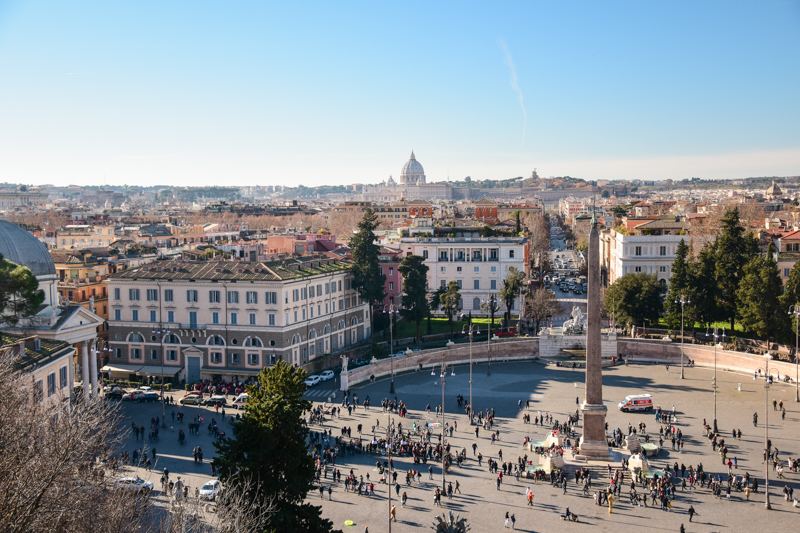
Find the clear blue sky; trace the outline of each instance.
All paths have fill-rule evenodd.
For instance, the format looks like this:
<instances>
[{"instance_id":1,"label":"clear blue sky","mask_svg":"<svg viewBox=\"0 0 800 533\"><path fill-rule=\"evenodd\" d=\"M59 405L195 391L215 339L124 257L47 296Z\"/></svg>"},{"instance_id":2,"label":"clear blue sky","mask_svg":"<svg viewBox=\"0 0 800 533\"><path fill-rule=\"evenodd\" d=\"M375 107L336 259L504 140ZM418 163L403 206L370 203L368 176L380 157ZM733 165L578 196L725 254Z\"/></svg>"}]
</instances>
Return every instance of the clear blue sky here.
<instances>
[{"instance_id":1,"label":"clear blue sky","mask_svg":"<svg viewBox=\"0 0 800 533\"><path fill-rule=\"evenodd\" d=\"M397 175L413 148L431 180L528 176L535 167L542 176L570 175L590 179L627 178L716 178L800 174L800 1L459 2L69 1L0 1L0 181L67 184L324 184L375 183Z\"/></svg>"}]
</instances>

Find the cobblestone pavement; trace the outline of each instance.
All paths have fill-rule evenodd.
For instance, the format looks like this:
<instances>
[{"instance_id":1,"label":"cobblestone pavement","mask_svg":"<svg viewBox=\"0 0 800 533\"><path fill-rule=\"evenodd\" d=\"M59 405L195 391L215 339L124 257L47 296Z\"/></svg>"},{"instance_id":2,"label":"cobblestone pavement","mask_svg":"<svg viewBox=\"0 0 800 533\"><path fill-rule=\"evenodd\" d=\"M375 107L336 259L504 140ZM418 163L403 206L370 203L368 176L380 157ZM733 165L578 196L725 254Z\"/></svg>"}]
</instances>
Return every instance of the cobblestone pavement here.
<instances>
[{"instance_id":1,"label":"cobblestone pavement","mask_svg":"<svg viewBox=\"0 0 800 533\"><path fill-rule=\"evenodd\" d=\"M516 514L516 530L532 532L577 529L591 525L595 531L678 531L683 523L687 532L748 531L768 522L772 530L789 531L795 528L800 510L783 500L782 488L786 484L800 490L799 475L786 471L786 480L776 480L777 474L770 471L772 512L764 510L764 467L762 463L765 399L763 381L755 381L749 376L719 371L717 405L719 427L729 447L729 457L738 457L739 475L746 471L759 479L760 490L746 503L743 493L733 493L731 498L714 499L706 488L678 493L671 510L633 507L627 502L627 485L609 515L608 508L595 506L591 497L584 496L572 479L565 496L562 490L541 483L505 477L500 490L495 488L495 476L473 458L471 446L474 441L485 458L497 458L501 449L507 462L525 453L521 445L526 435L535 440L545 437L545 427L523 424L517 402L530 398L532 418L540 411L562 421L576 409L576 397L583 397L583 372L530 362L492 363L490 377L485 364L473 368L473 396L476 409L495 408L501 441L492 445L485 431L476 439L463 412L457 409L456 394L469 398L469 365L456 366L455 376L447 376L445 393L446 419L458 421L458 429L450 440L455 449L467 448L468 459L461 468L454 466L446 480L460 483L462 494L443 498L442 508L433 505L433 490L441 484L441 469L435 466L435 480L429 480L425 464L421 483L400 487L409 495L406 509L393 492L392 501L397 508L397 522L391 525L394 532L430 529L435 515L450 511L467 517L474 532L502 530L505 512ZM714 402L711 387L712 369L686 368L686 380L680 380L680 368L649 365L604 367L604 400L607 405L609 429L620 428L627 434L627 425L645 422L651 435L659 430L652 413L622 413L616 409L617 402L630 393L652 393L655 404L667 409L675 407L686 444L682 455L667 448L650 463L655 468L676 462L696 466L701 462L709 473L726 475L727 471L702 435L702 419L713 420ZM374 498L345 492L343 484L332 484L332 501L310 492L308 501L322 505L323 514L345 531L388 531L389 510L386 485L376 484ZM177 423L174 432L165 429L157 446L159 460L156 467L182 475L192 489L210 478L211 439L204 426L198 435L188 435L188 445L177 444ZM770 437L784 460L799 455L797 441L800 435L800 406L794 402L795 386L774 385L769 392ZM431 422L435 416L425 413L425 404L441 404L441 386L437 378L424 371L395 376L396 396L411 408L407 421L394 416L405 425ZM377 421L382 429L390 417L377 407L388 394L389 380L383 380L353 390L362 401L369 394L373 407L368 411L361 409L311 429L331 429L335 437L344 425L351 427L355 438L357 425L362 423L365 439ZM357 476L369 474L376 482L375 455L341 456L336 465L345 475L351 468ZM148 428L150 417L161 413L160 404L125 405L125 414ZM313 401L342 401L332 381L310 390L306 396ZM206 408L184 407L185 423L198 413L221 421L221 416ZM579 516L580 524L565 524L559 517L567 506ZM190 453L198 443L205 453L206 464L195 464ZM401 474L414 465L411 459L395 458L395 467ZM784 421L771 406L772 399L783 400L787 413ZM534 507L526 506L525 490L529 485L534 491ZM699 514L690 525L686 511L691 504ZM742 441L727 437L734 428L742 431ZM758 427L753 427L752 413L759 412ZM152 473L152 480L158 488L160 475ZM345 519L354 521L354 527L343 526ZM128 442L127 450L143 443ZM173 423L167 406L168 426ZM331 479L321 480L327 489ZM594 479L595 490L603 482Z\"/></svg>"}]
</instances>

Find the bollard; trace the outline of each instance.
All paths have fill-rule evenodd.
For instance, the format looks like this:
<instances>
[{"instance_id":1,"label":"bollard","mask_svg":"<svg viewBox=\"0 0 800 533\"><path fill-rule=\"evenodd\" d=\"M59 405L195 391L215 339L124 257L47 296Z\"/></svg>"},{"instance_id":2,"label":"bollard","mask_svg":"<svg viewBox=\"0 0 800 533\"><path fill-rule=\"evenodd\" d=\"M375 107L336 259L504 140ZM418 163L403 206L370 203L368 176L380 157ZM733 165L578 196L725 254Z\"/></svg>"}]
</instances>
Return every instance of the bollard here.
<instances>
[{"instance_id":1,"label":"bollard","mask_svg":"<svg viewBox=\"0 0 800 533\"><path fill-rule=\"evenodd\" d=\"M740 391L741 393L742 387L741 383L738 383L738 391Z\"/></svg>"}]
</instances>

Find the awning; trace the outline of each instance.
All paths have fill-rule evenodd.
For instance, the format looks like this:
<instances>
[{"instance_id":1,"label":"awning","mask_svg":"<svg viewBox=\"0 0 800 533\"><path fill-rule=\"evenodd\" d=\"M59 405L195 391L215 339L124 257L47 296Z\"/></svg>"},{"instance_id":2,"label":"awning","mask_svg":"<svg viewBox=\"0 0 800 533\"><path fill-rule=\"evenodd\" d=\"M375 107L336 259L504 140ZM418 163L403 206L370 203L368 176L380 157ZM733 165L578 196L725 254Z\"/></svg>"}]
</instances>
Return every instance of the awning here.
<instances>
[{"instance_id":1,"label":"awning","mask_svg":"<svg viewBox=\"0 0 800 533\"><path fill-rule=\"evenodd\" d=\"M145 366L141 366L136 372L137 375L144 376L162 376L162 365L147 365ZM163 376L174 376L184 367L180 366L169 366L165 365L163 368Z\"/></svg>"},{"instance_id":2,"label":"awning","mask_svg":"<svg viewBox=\"0 0 800 533\"><path fill-rule=\"evenodd\" d=\"M143 366L140 364L125 364L117 363L115 364L110 364L102 367L101 370L103 372L110 372L131 373L135 373Z\"/></svg>"}]
</instances>

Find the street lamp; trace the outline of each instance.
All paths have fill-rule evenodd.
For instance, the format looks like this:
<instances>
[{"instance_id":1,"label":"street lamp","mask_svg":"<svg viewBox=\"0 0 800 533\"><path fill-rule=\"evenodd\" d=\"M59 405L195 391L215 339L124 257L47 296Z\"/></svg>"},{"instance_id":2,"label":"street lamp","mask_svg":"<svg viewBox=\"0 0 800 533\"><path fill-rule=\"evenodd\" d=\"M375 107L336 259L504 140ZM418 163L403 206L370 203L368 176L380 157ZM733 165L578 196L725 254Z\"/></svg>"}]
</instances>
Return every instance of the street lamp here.
<instances>
[{"instance_id":1,"label":"street lamp","mask_svg":"<svg viewBox=\"0 0 800 533\"><path fill-rule=\"evenodd\" d=\"M717 418L717 349L718 339L721 337L724 343L725 333L725 329L723 326L721 336L718 332L717 326L715 326L712 334L707 331L706 336L714 336L714 377L712 381L712 387L714 390L714 411L713 430L715 434L718 433Z\"/></svg>"},{"instance_id":2,"label":"street lamp","mask_svg":"<svg viewBox=\"0 0 800 533\"><path fill-rule=\"evenodd\" d=\"M386 429L387 439L387 446L388 470L386 476L386 482L388 489L389 517L389 523L388 532L391 533L391 529L392 515L391 517L392 501L391 495L392 489L391 481L392 479L392 466L393 466L391 458L392 447L392 443L394 432L394 423L391 417Z\"/></svg>"},{"instance_id":3,"label":"street lamp","mask_svg":"<svg viewBox=\"0 0 800 533\"><path fill-rule=\"evenodd\" d=\"M769 465L771 444L768 435L768 407L769 405L768 392L772 379L769 373L769 362L773 357L767 353L766 358L766 367L764 388L765 390L765 448L766 452L765 469L765 490L766 496L765 505L765 509L771 510L769 491Z\"/></svg>"},{"instance_id":4,"label":"street lamp","mask_svg":"<svg viewBox=\"0 0 800 533\"><path fill-rule=\"evenodd\" d=\"M171 330L157 330L153 329L152 332L155 335L160 335L161 339L160 346L161 344L161 348L159 356L161 363L161 371L160 382L162 406L162 415L161 419L162 423L162 427L166 427L165 411L164 370L164 335L169 335Z\"/></svg>"},{"instance_id":5,"label":"street lamp","mask_svg":"<svg viewBox=\"0 0 800 533\"><path fill-rule=\"evenodd\" d=\"M473 404L472 389L473 385L472 372L472 346L473 334L477 334L480 335L479 327L475 324L471 324L469 327L468 332L466 326L462 329L462 334L468 334L469 338L469 347L470 369L470 378L469 382L470 386L470 422L472 418L472 408Z\"/></svg>"},{"instance_id":6,"label":"street lamp","mask_svg":"<svg viewBox=\"0 0 800 533\"><path fill-rule=\"evenodd\" d=\"M679 300L674 301L676 304L679 303L681 304L681 379L684 379L684 308L686 303L691 303L684 294L681 294Z\"/></svg>"},{"instance_id":7,"label":"street lamp","mask_svg":"<svg viewBox=\"0 0 800 533\"><path fill-rule=\"evenodd\" d=\"M487 376L491 376L491 344L490 346L491 334L492 318L495 308L497 301L495 294L491 293L487 295L487 299L481 301L486 305L489 316L487 342L488 364Z\"/></svg>"},{"instance_id":8,"label":"street lamp","mask_svg":"<svg viewBox=\"0 0 800 533\"><path fill-rule=\"evenodd\" d=\"M446 450L445 439L445 396L446 374L447 368L444 360L445 356L445 352L443 350L442 357L440 379L442 388L441 421L440 427L441 435L442 461L442 492L446 494L445 469ZM451 363L451 376L455 376L454 367ZM435 376L435 364L430 375Z\"/></svg>"},{"instance_id":9,"label":"street lamp","mask_svg":"<svg viewBox=\"0 0 800 533\"><path fill-rule=\"evenodd\" d=\"M800 305L794 305L790 307L789 315L795 314L796 324L795 323L796 338L796 348L795 352L796 374L796 402L800 402L800 378L800 365L799 367L800 359L800 353L798 353L798 347L800 334L798 331L798 327L800 327Z\"/></svg>"},{"instance_id":10,"label":"street lamp","mask_svg":"<svg viewBox=\"0 0 800 533\"><path fill-rule=\"evenodd\" d=\"M393 315L399 312L396 310L394 304L388 304L389 310L386 310L386 304L383 308L383 312L389 314L390 326L390 361L391 371L390 394L395 394L394 381L393 362L394 356L393 349Z\"/></svg>"}]
</instances>

